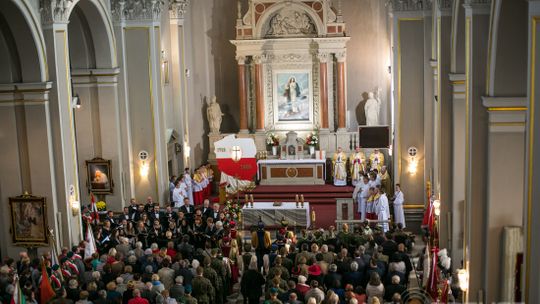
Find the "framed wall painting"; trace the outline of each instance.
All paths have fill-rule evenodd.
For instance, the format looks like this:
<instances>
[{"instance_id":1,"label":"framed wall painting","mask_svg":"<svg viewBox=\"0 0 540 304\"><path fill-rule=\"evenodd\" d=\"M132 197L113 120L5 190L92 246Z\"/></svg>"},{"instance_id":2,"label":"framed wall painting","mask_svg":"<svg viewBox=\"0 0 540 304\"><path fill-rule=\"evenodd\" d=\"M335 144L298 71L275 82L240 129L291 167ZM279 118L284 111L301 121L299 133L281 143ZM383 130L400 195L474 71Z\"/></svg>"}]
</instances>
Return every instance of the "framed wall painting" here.
<instances>
[{"instance_id":1,"label":"framed wall painting","mask_svg":"<svg viewBox=\"0 0 540 304\"><path fill-rule=\"evenodd\" d=\"M304 69L302 70L274 70L274 90L273 94L274 98L274 122L277 124L304 124L313 122L313 100L311 69Z\"/></svg>"},{"instance_id":2,"label":"framed wall painting","mask_svg":"<svg viewBox=\"0 0 540 304\"><path fill-rule=\"evenodd\" d=\"M46 198L34 196L27 194L21 196L13 197L9 197L12 238L13 244L17 246L31 247L48 246L48 232L47 221Z\"/></svg>"},{"instance_id":3,"label":"framed wall painting","mask_svg":"<svg viewBox=\"0 0 540 304\"><path fill-rule=\"evenodd\" d=\"M113 183L111 177L111 161L99 158L94 158L94 159L86 161L87 171L88 184L89 192L92 192L96 194L113 194Z\"/></svg>"}]
</instances>

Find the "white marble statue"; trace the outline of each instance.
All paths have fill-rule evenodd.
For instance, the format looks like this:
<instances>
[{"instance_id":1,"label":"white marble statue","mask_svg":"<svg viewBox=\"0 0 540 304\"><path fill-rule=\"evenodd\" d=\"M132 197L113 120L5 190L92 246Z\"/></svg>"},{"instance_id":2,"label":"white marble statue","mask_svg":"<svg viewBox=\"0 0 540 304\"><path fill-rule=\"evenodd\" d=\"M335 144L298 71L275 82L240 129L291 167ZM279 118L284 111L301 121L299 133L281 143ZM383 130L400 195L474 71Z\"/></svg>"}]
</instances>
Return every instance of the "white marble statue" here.
<instances>
[{"instance_id":1,"label":"white marble statue","mask_svg":"<svg viewBox=\"0 0 540 304\"><path fill-rule=\"evenodd\" d=\"M366 125L369 126L378 126L379 124L380 101L378 97L379 93L377 89L377 96L372 92L368 92L368 98L365 104L364 108L366 120Z\"/></svg>"},{"instance_id":2,"label":"white marble statue","mask_svg":"<svg viewBox=\"0 0 540 304\"><path fill-rule=\"evenodd\" d=\"M209 122L210 130L211 133L219 133L220 126L222 122L222 116L224 115L221 111L220 107L216 100L216 96L214 96L211 102L208 106L207 111L207 117Z\"/></svg>"}]
</instances>

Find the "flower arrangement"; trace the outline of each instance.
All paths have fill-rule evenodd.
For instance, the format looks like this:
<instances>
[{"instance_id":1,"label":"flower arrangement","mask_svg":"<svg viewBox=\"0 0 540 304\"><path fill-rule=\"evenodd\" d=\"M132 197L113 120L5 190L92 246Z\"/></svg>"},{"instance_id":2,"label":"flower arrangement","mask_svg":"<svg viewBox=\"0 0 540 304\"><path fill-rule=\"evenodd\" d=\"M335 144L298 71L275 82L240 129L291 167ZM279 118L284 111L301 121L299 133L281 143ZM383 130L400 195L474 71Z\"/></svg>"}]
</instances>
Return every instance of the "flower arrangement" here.
<instances>
[{"instance_id":1,"label":"flower arrangement","mask_svg":"<svg viewBox=\"0 0 540 304\"><path fill-rule=\"evenodd\" d=\"M269 133L266 139L266 144L270 146L279 146L279 138L273 133Z\"/></svg>"},{"instance_id":2,"label":"flower arrangement","mask_svg":"<svg viewBox=\"0 0 540 304\"><path fill-rule=\"evenodd\" d=\"M312 132L306 137L306 141L305 141L308 146L316 146L319 142L318 135Z\"/></svg>"},{"instance_id":3,"label":"flower arrangement","mask_svg":"<svg viewBox=\"0 0 540 304\"><path fill-rule=\"evenodd\" d=\"M226 215L229 220L234 220L235 222L238 221L241 215L242 211L242 207L240 203L236 201L228 200L225 202L225 206L224 210L226 211Z\"/></svg>"},{"instance_id":4,"label":"flower arrangement","mask_svg":"<svg viewBox=\"0 0 540 304\"><path fill-rule=\"evenodd\" d=\"M96 207L98 211L106 211L107 209L107 207L106 202L102 201L98 201L96 204Z\"/></svg>"}]
</instances>

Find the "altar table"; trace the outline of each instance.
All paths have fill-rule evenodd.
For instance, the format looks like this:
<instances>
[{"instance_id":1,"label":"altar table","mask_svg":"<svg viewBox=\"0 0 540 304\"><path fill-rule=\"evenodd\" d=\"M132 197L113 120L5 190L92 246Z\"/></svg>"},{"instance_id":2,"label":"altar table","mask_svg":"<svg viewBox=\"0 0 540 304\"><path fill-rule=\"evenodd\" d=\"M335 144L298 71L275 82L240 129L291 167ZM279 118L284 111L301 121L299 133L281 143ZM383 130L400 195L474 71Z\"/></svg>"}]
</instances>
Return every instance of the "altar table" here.
<instances>
[{"instance_id":1,"label":"altar table","mask_svg":"<svg viewBox=\"0 0 540 304\"><path fill-rule=\"evenodd\" d=\"M306 159L302 160L258 160L258 178L261 185L321 185L325 184L326 174L326 160L312 159Z\"/></svg>"},{"instance_id":2,"label":"altar table","mask_svg":"<svg viewBox=\"0 0 540 304\"><path fill-rule=\"evenodd\" d=\"M242 208L242 215L244 228L247 229L252 226L257 226L260 216L263 222L267 226L276 226L281 227L281 222L284 218L288 223L290 227L299 227L306 228L310 226L309 202L304 202L304 208L297 208L296 202L283 202L281 206L274 206L272 202L255 202L252 209L246 205Z\"/></svg>"}]
</instances>

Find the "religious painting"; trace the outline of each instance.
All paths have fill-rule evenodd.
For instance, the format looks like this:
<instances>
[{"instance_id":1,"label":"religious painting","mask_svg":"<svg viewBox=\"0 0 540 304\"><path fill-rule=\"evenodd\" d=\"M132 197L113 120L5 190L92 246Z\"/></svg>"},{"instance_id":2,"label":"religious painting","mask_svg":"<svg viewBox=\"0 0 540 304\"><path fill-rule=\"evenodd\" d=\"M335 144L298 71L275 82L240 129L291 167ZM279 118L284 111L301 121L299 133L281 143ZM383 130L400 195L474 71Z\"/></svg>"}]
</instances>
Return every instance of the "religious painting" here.
<instances>
[{"instance_id":1,"label":"religious painting","mask_svg":"<svg viewBox=\"0 0 540 304\"><path fill-rule=\"evenodd\" d=\"M274 94L274 110L276 123L304 123L312 121L312 103L311 72L308 70L289 70L287 71L277 71L275 74L274 85L275 83Z\"/></svg>"},{"instance_id":2,"label":"religious painting","mask_svg":"<svg viewBox=\"0 0 540 304\"><path fill-rule=\"evenodd\" d=\"M47 214L46 209L45 198L26 194L16 197L10 197L9 201L11 212L11 220L12 240L15 245L28 247L47 246L48 242Z\"/></svg>"},{"instance_id":3,"label":"religious painting","mask_svg":"<svg viewBox=\"0 0 540 304\"><path fill-rule=\"evenodd\" d=\"M88 185L89 191L98 194L113 194L113 183L111 179L111 161L98 158L91 159L93 160L86 161L88 181Z\"/></svg>"}]
</instances>

